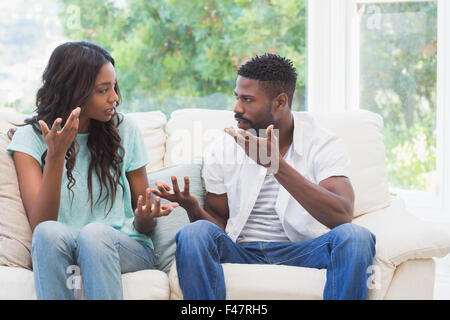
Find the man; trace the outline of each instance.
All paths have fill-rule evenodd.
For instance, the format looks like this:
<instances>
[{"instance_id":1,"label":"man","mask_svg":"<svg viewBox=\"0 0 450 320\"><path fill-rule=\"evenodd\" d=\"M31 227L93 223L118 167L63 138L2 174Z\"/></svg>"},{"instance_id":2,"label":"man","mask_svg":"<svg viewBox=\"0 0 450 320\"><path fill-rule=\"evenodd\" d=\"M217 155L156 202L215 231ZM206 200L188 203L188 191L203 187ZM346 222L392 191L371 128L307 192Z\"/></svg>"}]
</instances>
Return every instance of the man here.
<instances>
[{"instance_id":1,"label":"man","mask_svg":"<svg viewBox=\"0 0 450 320\"><path fill-rule=\"evenodd\" d=\"M295 69L290 61L277 55L267 54L254 58L240 67L236 83L235 94L237 101L234 110L238 128L226 128L226 134L215 143L205 164L204 173L206 190L205 207L201 209L196 198L189 193L189 180L186 176L184 190L179 189L176 178L172 177L173 188L159 181L154 193L173 202L178 202L188 213L191 223L180 230L176 237L177 247L175 254L180 285L185 299L225 299L226 293L222 263L275 264L327 269L327 280L323 295L324 299L365 299L367 291L368 268L372 263L375 252L375 236L366 229L351 223L353 214L354 192L348 176L349 162L344 143L341 139L317 125L312 116L307 113L292 113L291 106L297 78Z\"/></svg>"}]
</instances>

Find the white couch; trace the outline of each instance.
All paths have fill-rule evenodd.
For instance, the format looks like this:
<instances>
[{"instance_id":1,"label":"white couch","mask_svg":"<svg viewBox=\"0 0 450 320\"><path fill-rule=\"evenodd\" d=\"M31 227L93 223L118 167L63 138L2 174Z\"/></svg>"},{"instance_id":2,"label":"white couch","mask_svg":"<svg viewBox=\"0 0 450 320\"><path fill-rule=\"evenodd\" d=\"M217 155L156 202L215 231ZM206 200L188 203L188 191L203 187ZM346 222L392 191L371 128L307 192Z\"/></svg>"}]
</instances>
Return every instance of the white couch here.
<instances>
[{"instance_id":1,"label":"white couch","mask_svg":"<svg viewBox=\"0 0 450 320\"><path fill-rule=\"evenodd\" d=\"M351 160L351 178L355 192L355 209L353 222L371 230L377 236L376 251L373 268L369 270L370 276L368 299L433 299L435 268L433 257L443 257L450 252L450 231L439 225L419 219L408 213L402 200L390 195L388 186L383 138L380 133L383 123L381 116L363 110L349 112L325 114L316 114L316 119L325 127L343 137L347 144ZM198 162L216 137L223 132L224 127L234 125L233 112L202 109L183 109L172 113L169 120L160 112L130 113L140 125L151 160L148 168L150 176L183 163ZM18 189L12 161L3 151L7 142L3 134L0 146L0 198L0 299L35 299L33 275L29 259L31 240ZM223 264L227 291L227 299L321 299L326 278L324 270L284 266L260 265ZM183 299L177 278L175 262L169 270L146 270L122 275L125 299ZM3 109L0 113L0 132L12 126L6 121L20 122L25 116ZM9 206L14 206L18 213L11 217ZM23 228L16 235L10 231L19 226ZM13 244L22 251L12 252Z\"/></svg>"}]
</instances>

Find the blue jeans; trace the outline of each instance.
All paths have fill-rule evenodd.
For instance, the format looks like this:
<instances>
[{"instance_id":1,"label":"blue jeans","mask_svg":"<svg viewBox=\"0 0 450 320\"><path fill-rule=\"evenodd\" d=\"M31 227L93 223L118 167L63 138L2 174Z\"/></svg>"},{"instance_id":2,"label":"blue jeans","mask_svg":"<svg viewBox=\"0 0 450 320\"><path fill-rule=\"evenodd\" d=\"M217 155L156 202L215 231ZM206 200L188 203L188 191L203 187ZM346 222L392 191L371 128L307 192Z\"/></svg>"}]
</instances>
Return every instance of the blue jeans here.
<instances>
[{"instance_id":1,"label":"blue jeans","mask_svg":"<svg viewBox=\"0 0 450 320\"><path fill-rule=\"evenodd\" d=\"M34 230L32 240L32 259L36 292L38 299L75 299L75 290L80 288L80 271L85 298L101 300L108 299L123 299L121 273L132 272L145 269L152 269L157 264L157 259L152 248L131 238L125 234L108 225L96 222L84 226L76 239L64 224L54 221L46 221L39 224Z\"/></svg>"},{"instance_id":2,"label":"blue jeans","mask_svg":"<svg viewBox=\"0 0 450 320\"><path fill-rule=\"evenodd\" d=\"M224 231L211 222L204 220L200 220L185 226L176 234L176 263L180 286L182 290L184 298L189 300L200 299L225 299L226 291L223 271L221 263L264 264L276 264L323 269L327 268L327 278L323 295L324 299L365 299L368 288L366 283L369 276L368 267L372 264L375 253L375 236L366 228L350 223L343 224L331 230L318 238L297 242L254 242L239 244L232 241Z\"/></svg>"}]
</instances>

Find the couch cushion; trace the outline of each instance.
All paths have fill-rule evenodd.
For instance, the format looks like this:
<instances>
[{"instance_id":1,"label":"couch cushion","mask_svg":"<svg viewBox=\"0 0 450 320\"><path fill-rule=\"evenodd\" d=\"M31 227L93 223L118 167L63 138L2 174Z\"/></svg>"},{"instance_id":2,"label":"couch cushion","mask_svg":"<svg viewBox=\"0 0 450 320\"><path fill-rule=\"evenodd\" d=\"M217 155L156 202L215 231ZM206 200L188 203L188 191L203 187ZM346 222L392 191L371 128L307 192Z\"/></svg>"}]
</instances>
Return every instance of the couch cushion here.
<instances>
[{"instance_id":1,"label":"couch cushion","mask_svg":"<svg viewBox=\"0 0 450 320\"><path fill-rule=\"evenodd\" d=\"M449 225L442 225L435 222L424 220L408 213L402 200L398 198L392 197L392 205L387 208L357 218L352 222L367 228L376 235L376 247L377 255L387 260L395 266L412 259L427 259L435 257L440 258L450 253L450 230Z\"/></svg>"},{"instance_id":2,"label":"couch cushion","mask_svg":"<svg viewBox=\"0 0 450 320\"><path fill-rule=\"evenodd\" d=\"M36 299L36 294L35 290L33 272L24 268L14 267L0 266L0 300L32 300Z\"/></svg>"},{"instance_id":3,"label":"couch cushion","mask_svg":"<svg viewBox=\"0 0 450 320\"><path fill-rule=\"evenodd\" d=\"M324 127L343 138L347 145L350 158L350 177L355 193L354 217L387 207L390 203L390 198L385 160L385 149L383 137L380 131L383 126L383 122L382 117L372 112L365 110L359 110L335 113L313 113L318 122Z\"/></svg>"},{"instance_id":4,"label":"couch cushion","mask_svg":"<svg viewBox=\"0 0 450 320\"><path fill-rule=\"evenodd\" d=\"M136 120L141 130L144 140L145 145L144 146L147 150L151 162L147 165L147 171L152 171L160 169L164 166L163 160L164 160L166 137L164 130L164 127L166 123L166 117L161 111L151 111L149 112L140 112L128 113L127 115Z\"/></svg>"},{"instance_id":5,"label":"couch cushion","mask_svg":"<svg viewBox=\"0 0 450 320\"><path fill-rule=\"evenodd\" d=\"M168 276L164 272L157 270L142 270L140 271L122 274L123 296L125 300L168 300L170 295Z\"/></svg>"},{"instance_id":6,"label":"couch cushion","mask_svg":"<svg viewBox=\"0 0 450 320\"><path fill-rule=\"evenodd\" d=\"M378 284L373 290L369 290L368 297L371 299L383 299L388 289L395 271L398 266L408 261L418 259L430 259L434 257L442 257L450 253L450 228L430 221L426 221L408 213L405 208L404 202L400 199L392 197L392 204L388 207L354 219L353 223L363 226L367 228L376 235L376 254L374 262L374 278Z\"/></svg>"},{"instance_id":7,"label":"couch cushion","mask_svg":"<svg viewBox=\"0 0 450 320\"><path fill-rule=\"evenodd\" d=\"M23 124L23 120L27 117L25 116L27 115L21 114L11 109L4 109L0 108L0 132L7 132L10 128L15 127L14 124Z\"/></svg>"},{"instance_id":8,"label":"couch cushion","mask_svg":"<svg viewBox=\"0 0 450 320\"><path fill-rule=\"evenodd\" d=\"M123 295L125 300L132 300L136 299L149 300L168 300L170 295L169 288L168 278L166 274L158 270L142 270L140 271L122 274ZM33 272L22 268L0 266L0 300L29 300L36 299L36 294L35 290ZM82 293L79 298L83 297Z\"/></svg>"},{"instance_id":9,"label":"couch cushion","mask_svg":"<svg viewBox=\"0 0 450 320\"><path fill-rule=\"evenodd\" d=\"M158 218L157 224L151 235L152 240L155 247L155 252L159 258L159 262L158 269L168 273L173 262L176 247L175 238L176 233L185 225L190 223L185 209L181 207L177 207L167 216ZM190 180L190 192L198 199L200 206L204 206L204 189L201 176L201 172L202 164L183 164L177 166L166 168L150 173L148 178L150 187L155 188L155 181L163 181L172 187L171 176L176 176L180 189L184 189L184 176L189 176ZM162 198L162 203L168 202Z\"/></svg>"},{"instance_id":10,"label":"couch cushion","mask_svg":"<svg viewBox=\"0 0 450 320\"><path fill-rule=\"evenodd\" d=\"M203 157L206 153L211 145L217 137L223 133L223 129L227 127L235 124L234 115L233 111L223 110L195 109L183 109L172 112L166 127L167 138L166 147L166 153L164 159L164 166L171 166L183 163L191 163Z\"/></svg>"},{"instance_id":11,"label":"couch cushion","mask_svg":"<svg viewBox=\"0 0 450 320\"><path fill-rule=\"evenodd\" d=\"M30 254L31 246L31 230L21 198L14 163L12 158L6 150L10 140L5 133L1 133L0 136L0 226L0 265L15 266L31 269L31 258Z\"/></svg>"},{"instance_id":12,"label":"couch cushion","mask_svg":"<svg viewBox=\"0 0 450 320\"><path fill-rule=\"evenodd\" d=\"M243 264L236 264L222 263L226 286L226 299L231 300L279 300L300 299L317 300L323 299L323 292L326 280L326 269L318 269L277 265ZM184 298L179 284L175 262L169 274L170 291L170 300L178 300Z\"/></svg>"}]
</instances>

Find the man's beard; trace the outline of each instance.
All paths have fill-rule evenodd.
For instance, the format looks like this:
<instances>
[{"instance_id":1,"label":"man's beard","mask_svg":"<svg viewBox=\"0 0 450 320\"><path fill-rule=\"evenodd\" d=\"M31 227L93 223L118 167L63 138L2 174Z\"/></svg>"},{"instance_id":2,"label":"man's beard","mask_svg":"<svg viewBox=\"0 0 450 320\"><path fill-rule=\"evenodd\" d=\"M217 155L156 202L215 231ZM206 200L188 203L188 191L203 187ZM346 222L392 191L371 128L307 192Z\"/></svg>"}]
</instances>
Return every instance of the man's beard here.
<instances>
[{"instance_id":1,"label":"man's beard","mask_svg":"<svg viewBox=\"0 0 450 320\"><path fill-rule=\"evenodd\" d=\"M249 123L249 128L245 130L251 130L258 136L266 137L266 130L269 125L274 125L275 127L275 121L270 111L271 107L270 103L267 108L267 112L266 114L267 116L261 121L254 122L249 120L249 119L243 117L239 114L235 113L234 117L236 118L234 119L240 119L245 121Z\"/></svg>"}]
</instances>

